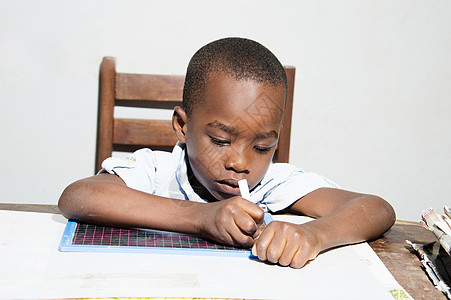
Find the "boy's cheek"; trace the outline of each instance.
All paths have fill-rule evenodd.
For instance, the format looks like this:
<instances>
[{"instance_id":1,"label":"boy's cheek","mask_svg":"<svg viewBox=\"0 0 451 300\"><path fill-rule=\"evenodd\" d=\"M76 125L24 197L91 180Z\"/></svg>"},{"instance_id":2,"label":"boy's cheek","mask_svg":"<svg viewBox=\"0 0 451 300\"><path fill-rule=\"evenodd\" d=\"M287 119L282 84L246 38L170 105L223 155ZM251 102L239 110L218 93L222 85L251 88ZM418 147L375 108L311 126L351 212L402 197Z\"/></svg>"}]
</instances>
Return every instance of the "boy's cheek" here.
<instances>
[{"instance_id":1,"label":"boy's cheek","mask_svg":"<svg viewBox=\"0 0 451 300\"><path fill-rule=\"evenodd\" d=\"M222 167L220 161L216 159L217 160L209 160L204 157L198 157L200 158L195 158L190 161L191 164L193 169L197 171L195 175L202 177L202 179L216 179L217 177L216 173ZM197 179L201 180L201 177Z\"/></svg>"},{"instance_id":2,"label":"boy's cheek","mask_svg":"<svg viewBox=\"0 0 451 300\"><path fill-rule=\"evenodd\" d=\"M206 168L214 167L218 167L223 158L224 151L208 142L202 141L201 143L192 145L188 145L188 155L191 160L196 161L200 165Z\"/></svg>"}]
</instances>

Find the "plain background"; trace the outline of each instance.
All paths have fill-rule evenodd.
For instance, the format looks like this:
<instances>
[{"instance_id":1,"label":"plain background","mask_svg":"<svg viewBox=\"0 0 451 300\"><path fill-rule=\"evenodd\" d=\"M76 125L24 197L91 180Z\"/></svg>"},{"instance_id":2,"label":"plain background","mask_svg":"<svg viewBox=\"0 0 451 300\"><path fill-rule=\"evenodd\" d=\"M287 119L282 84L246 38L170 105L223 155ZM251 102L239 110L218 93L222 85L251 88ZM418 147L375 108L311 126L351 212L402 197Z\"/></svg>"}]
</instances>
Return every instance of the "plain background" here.
<instances>
[{"instance_id":1,"label":"plain background","mask_svg":"<svg viewBox=\"0 0 451 300\"><path fill-rule=\"evenodd\" d=\"M449 171L451 167L451 1L424 0L258 1L154 1L150 0L114 1L81 0L77 1L0 1L0 194L2 203L29 203L56 204L63 189L74 180L93 175L97 117L98 69L103 56L115 56L119 72L184 74L189 59L196 50L208 42L227 36L240 36L257 40L273 51L283 64L297 67L290 162L303 168L327 176L346 189L380 195L393 205L399 219L417 221L423 209L431 206L441 213L444 204L451 205Z\"/></svg>"}]
</instances>

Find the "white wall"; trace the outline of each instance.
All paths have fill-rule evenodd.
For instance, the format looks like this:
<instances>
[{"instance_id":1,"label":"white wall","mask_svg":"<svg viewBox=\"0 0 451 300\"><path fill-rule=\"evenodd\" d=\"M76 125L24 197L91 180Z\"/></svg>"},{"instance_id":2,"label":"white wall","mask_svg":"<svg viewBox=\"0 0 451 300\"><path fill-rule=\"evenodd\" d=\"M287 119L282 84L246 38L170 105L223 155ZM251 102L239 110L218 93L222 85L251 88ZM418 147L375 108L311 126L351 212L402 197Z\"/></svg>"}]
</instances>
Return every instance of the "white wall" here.
<instances>
[{"instance_id":1,"label":"white wall","mask_svg":"<svg viewBox=\"0 0 451 300\"><path fill-rule=\"evenodd\" d=\"M283 63L296 66L297 72L291 155L291 162L305 169L323 174L339 183L343 188L377 194L384 197L395 207L399 219L418 220L422 209L431 206L438 210L445 204L451 205L451 183L448 175L451 168L451 88L451 2L435 0L423 1L392 0L292 1L153 1L147 0L125 1L10 1L0 0L0 133L2 140L0 149L0 203L55 203L64 187L73 181L93 174L97 107L97 80L99 63L104 55L116 56L119 71L132 72L183 74L190 56L201 46L217 38L228 36L243 36L257 40L271 49Z\"/></svg>"}]
</instances>

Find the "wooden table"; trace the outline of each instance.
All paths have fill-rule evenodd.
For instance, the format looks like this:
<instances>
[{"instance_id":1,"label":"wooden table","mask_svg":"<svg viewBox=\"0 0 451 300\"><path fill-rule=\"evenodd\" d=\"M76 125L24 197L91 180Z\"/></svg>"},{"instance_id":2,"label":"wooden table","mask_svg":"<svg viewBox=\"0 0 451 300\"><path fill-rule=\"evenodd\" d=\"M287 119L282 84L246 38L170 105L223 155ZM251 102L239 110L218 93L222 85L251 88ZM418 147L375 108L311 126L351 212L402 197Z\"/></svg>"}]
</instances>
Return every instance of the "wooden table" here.
<instances>
[{"instance_id":1,"label":"wooden table","mask_svg":"<svg viewBox=\"0 0 451 300\"><path fill-rule=\"evenodd\" d=\"M369 244L402 287L415 299L447 299L445 295L435 288L426 273L423 269L419 259L411 246L406 243L406 240L422 244L426 244L437 240L434 234L422 227L418 223L402 221L397 221L393 227L382 237L374 241L369 242Z\"/></svg>"},{"instance_id":2,"label":"wooden table","mask_svg":"<svg viewBox=\"0 0 451 300\"><path fill-rule=\"evenodd\" d=\"M412 247L405 242L405 240L424 244L436 241L435 236L429 231L420 226L418 223L402 221L397 221L395 225L382 237L376 240L368 242L369 244L398 282L414 299L447 299L442 293L435 288L423 269L419 259L416 255ZM15 204L0 204L0 210L24 211L46 213L59 213L58 208L54 205L37 205Z\"/></svg>"}]
</instances>

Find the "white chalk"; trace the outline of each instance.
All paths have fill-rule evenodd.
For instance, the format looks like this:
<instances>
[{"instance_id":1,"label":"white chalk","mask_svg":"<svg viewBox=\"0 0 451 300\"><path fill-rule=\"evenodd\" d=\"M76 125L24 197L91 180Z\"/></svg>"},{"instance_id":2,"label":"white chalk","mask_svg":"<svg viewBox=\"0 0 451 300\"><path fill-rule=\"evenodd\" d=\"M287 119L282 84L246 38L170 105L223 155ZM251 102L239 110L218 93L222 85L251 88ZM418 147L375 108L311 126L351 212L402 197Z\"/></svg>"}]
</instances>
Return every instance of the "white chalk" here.
<instances>
[{"instance_id":1,"label":"white chalk","mask_svg":"<svg viewBox=\"0 0 451 300\"><path fill-rule=\"evenodd\" d=\"M249 191L249 186L248 188L247 180L245 179L241 179L243 180L239 180L238 183L240 189L241 197L245 199L250 201L251 199Z\"/></svg>"}]
</instances>

